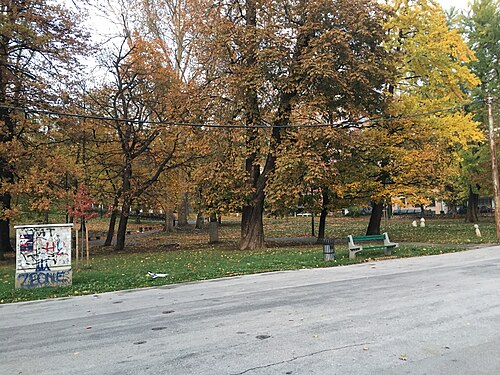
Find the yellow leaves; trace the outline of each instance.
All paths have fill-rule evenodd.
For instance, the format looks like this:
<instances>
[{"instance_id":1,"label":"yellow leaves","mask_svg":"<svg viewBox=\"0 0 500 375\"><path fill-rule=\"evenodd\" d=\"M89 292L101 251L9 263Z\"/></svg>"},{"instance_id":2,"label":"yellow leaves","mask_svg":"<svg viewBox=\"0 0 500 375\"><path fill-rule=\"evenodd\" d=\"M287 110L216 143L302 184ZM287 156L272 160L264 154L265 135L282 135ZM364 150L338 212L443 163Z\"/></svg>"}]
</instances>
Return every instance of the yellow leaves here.
<instances>
[{"instance_id":1,"label":"yellow leaves","mask_svg":"<svg viewBox=\"0 0 500 375\"><path fill-rule=\"evenodd\" d=\"M484 141L484 134L478 129L478 123L473 120L473 114L469 113L469 114L460 111L448 114L444 116L437 118L439 125L440 134L444 137L443 138L448 140L448 146L461 146L462 149L467 149L469 143L476 143Z\"/></svg>"},{"instance_id":2,"label":"yellow leaves","mask_svg":"<svg viewBox=\"0 0 500 375\"><path fill-rule=\"evenodd\" d=\"M1 204L0 207L0 219L3 220L12 219L18 216L19 214L19 209L16 207L9 209L4 208Z\"/></svg>"},{"instance_id":3,"label":"yellow leaves","mask_svg":"<svg viewBox=\"0 0 500 375\"><path fill-rule=\"evenodd\" d=\"M42 197L39 199L32 201L31 206L31 210L39 212L43 212L48 210L49 209L51 204L51 199L50 201L49 197L45 196L46 197Z\"/></svg>"},{"instance_id":4,"label":"yellow leaves","mask_svg":"<svg viewBox=\"0 0 500 375\"><path fill-rule=\"evenodd\" d=\"M480 142L484 139L484 135L480 130L472 115L461 111L456 110L454 111L446 111L417 118L412 118L402 121L394 121L395 124L404 125L403 129L398 133L402 141L405 137L409 137L414 140L421 140L422 143L433 143L442 149L453 148L457 150L467 148L468 144ZM430 99L424 100L412 95L400 95L398 99L391 104L391 112L403 115L411 115L417 113L423 113L439 109L447 108L446 99Z\"/></svg>"},{"instance_id":5,"label":"yellow leaves","mask_svg":"<svg viewBox=\"0 0 500 375\"><path fill-rule=\"evenodd\" d=\"M398 65L399 77L398 90L427 97L448 97L450 103L464 100L465 96L463 88L471 89L479 84L479 80L464 65L475 59L473 52L467 46L457 30L449 30L442 9L433 2L424 0L419 2L399 1L394 2L395 15L386 24L387 29L391 30L392 39L388 46L391 50L400 52L402 58Z\"/></svg>"}]
</instances>

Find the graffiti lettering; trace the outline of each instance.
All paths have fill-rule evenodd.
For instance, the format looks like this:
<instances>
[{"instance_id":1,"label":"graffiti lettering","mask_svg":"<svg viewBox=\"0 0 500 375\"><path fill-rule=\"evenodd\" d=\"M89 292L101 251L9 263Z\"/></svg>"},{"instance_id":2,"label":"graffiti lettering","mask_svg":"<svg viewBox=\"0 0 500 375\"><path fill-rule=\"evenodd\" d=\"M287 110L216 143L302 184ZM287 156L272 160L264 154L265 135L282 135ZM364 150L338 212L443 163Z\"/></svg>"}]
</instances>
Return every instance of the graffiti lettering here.
<instances>
[{"instance_id":1,"label":"graffiti lettering","mask_svg":"<svg viewBox=\"0 0 500 375\"><path fill-rule=\"evenodd\" d=\"M72 282L71 257L71 225L60 224L50 225L20 226L16 228L16 280L15 284L16 288L35 288L49 286L70 286Z\"/></svg>"},{"instance_id":2,"label":"graffiti lettering","mask_svg":"<svg viewBox=\"0 0 500 375\"><path fill-rule=\"evenodd\" d=\"M19 254L18 261L18 269L28 270L33 268L37 271L47 271L56 266L70 266L70 256L68 244L70 244L70 232L61 230L61 228L39 227L33 228L29 227L20 229L19 228L17 233Z\"/></svg>"},{"instance_id":3,"label":"graffiti lettering","mask_svg":"<svg viewBox=\"0 0 500 375\"><path fill-rule=\"evenodd\" d=\"M34 288L48 286L62 286L71 285L71 270L62 270L58 271L34 272L16 274L16 286L23 288Z\"/></svg>"}]
</instances>

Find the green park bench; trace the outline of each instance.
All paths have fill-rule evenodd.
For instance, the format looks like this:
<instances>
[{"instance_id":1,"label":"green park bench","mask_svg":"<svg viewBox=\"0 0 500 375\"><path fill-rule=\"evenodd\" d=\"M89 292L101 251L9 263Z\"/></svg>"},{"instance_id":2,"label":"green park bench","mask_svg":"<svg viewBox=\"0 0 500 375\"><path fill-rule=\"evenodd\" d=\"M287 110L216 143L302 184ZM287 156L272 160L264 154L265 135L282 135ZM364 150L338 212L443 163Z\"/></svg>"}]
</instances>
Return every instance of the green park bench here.
<instances>
[{"instance_id":1,"label":"green park bench","mask_svg":"<svg viewBox=\"0 0 500 375\"><path fill-rule=\"evenodd\" d=\"M356 236L350 235L348 236L349 252L349 259L355 259L357 253L363 250L373 249L384 248L384 255L391 255L391 249L399 247L398 243L391 242L387 233L384 233L380 235L374 235ZM368 245L360 245L359 242L364 243L368 243ZM377 244L378 241L383 241L383 244Z\"/></svg>"}]
</instances>

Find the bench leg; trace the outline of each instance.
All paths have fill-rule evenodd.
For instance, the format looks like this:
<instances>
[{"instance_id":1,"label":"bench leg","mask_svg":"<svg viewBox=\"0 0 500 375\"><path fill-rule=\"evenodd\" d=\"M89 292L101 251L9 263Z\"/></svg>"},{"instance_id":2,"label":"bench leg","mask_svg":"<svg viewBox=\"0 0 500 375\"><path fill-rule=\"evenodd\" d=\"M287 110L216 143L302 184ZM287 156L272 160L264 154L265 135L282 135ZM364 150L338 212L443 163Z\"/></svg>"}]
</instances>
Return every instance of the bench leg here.
<instances>
[{"instance_id":1,"label":"bench leg","mask_svg":"<svg viewBox=\"0 0 500 375\"><path fill-rule=\"evenodd\" d=\"M390 255L392 254L391 250L393 249L389 247L384 247L384 255Z\"/></svg>"},{"instance_id":2,"label":"bench leg","mask_svg":"<svg viewBox=\"0 0 500 375\"><path fill-rule=\"evenodd\" d=\"M357 250L349 249L349 259L355 259L356 257L356 253L361 250Z\"/></svg>"}]
</instances>

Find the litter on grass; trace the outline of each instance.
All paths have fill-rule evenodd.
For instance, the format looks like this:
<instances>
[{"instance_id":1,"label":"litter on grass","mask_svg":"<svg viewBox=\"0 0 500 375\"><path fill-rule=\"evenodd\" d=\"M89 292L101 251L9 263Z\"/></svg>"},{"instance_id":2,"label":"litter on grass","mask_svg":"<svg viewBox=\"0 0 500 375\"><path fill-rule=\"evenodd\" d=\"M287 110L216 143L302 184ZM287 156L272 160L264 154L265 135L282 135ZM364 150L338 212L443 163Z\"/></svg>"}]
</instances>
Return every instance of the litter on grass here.
<instances>
[{"instance_id":1,"label":"litter on grass","mask_svg":"<svg viewBox=\"0 0 500 375\"><path fill-rule=\"evenodd\" d=\"M155 273L148 271L148 275L149 275L151 279L166 277L169 275L165 273Z\"/></svg>"}]
</instances>

